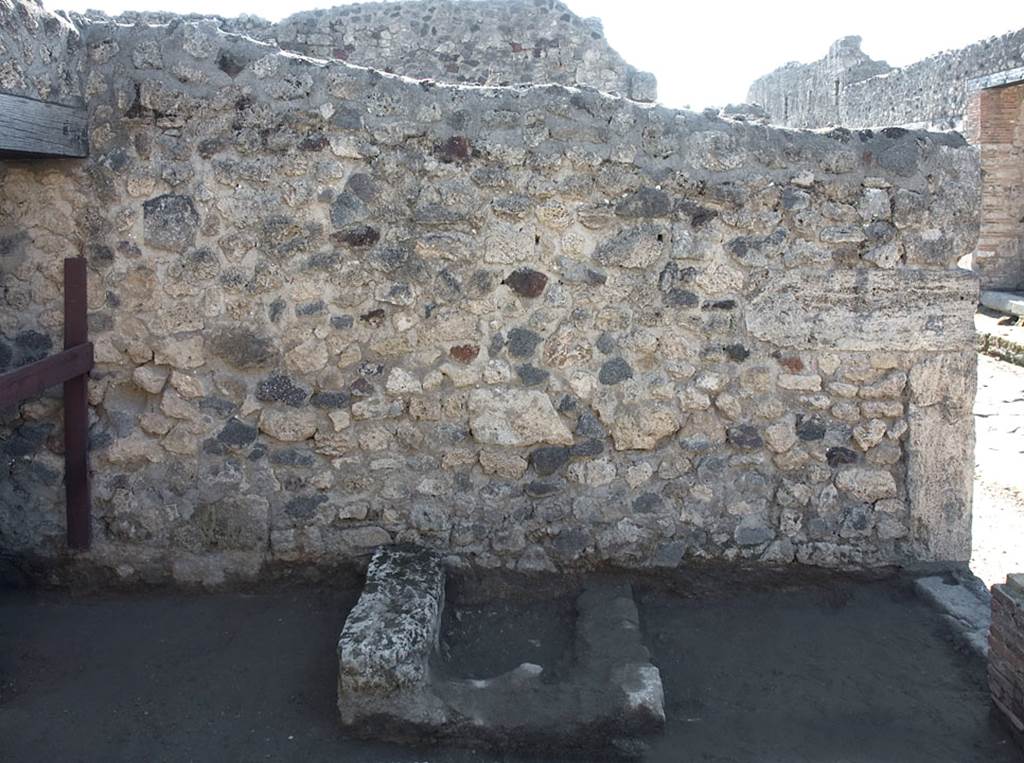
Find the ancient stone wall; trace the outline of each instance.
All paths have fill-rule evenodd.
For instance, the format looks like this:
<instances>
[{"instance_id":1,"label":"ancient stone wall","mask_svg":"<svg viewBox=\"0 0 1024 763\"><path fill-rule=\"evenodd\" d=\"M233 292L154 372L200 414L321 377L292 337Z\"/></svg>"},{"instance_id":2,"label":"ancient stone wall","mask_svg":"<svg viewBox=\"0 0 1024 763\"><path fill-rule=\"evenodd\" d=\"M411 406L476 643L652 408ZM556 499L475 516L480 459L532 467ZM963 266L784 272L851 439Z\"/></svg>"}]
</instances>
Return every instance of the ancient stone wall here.
<instances>
[{"instance_id":1,"label":"ancient stone wall","mask_svg":"<svg viewBox=\"0 0 1024 763\"><path fill-rule=\"evenodd\" d=\"M409 0L405 2L364 3L298 13L274 24L253 17L229 18L211 17L220 28L269 42L296 53L322 59L339 59L388 72L440 82L503 86L526 83L550 83L588 86L641 101L656 101L656 82L654 76L631 67L607 44L599 19L580 19L558 0ZM169 23L174 17L158 13L127 13L116 19L121 22Z\"/></svg>"},{"instance_id":2,"label":"ancient stone wall","mask_svg":"<svg viewBox=\"0 0 1024 763\"><path fill-rule=\"evenodd\" d=\"M25 96L68 105L80 105L82 93L81 70L82 63L80 36L77 28L63 16L47 12L37 0L0 0L0 92Z\"/></svg>"},{"instance_id":3,"label":"ancient stone wall","mask_svg":"<svg viewBox=\"0 0 1024 763\"><path fill-rule=\"evenodd\" d=\"M458 555L470 563L530 569L614 564L637 567L711 561L871 566L922 560L965 560L969 554L976 279L953 266L977 238L977 156L958 136L910 132L797 134L560 87L492 88L422 84L337 62L296 57L201 21L149 27L96 22L84 26L93 157L83 162L0 164L4 275L1 351L22 360L59 342L61 258L81 251L90 266L90 323L98 361L90 384L95 512L93 549L72 561L110 570L124 580L224 581L299 563L326 566L360 558L378 544L408 540ZM51 571L63 559L59 402L49 398L26 403L2 434L7 479L0 481L0 545L9 557L40 560Z\"/></svg>"},{"instance_id":4,"label":"ancient stone wall","mask_svg":"<svg viewBox=\"0 0 1024 763\"><path fill-rule=\"evenodd\" d=\"M848 37L834 44L825 58L809 64L791 63L754 81L749 91L748 100L765 108L771 116L771 123L794 127L820 128L840 125L851 128L879 127L892 125L927 126L942 129L961 129L968 101L968 81L974 78L1024 65L1024 34L1022 30L979 42L959 50L943 52L902 68L893 69L883 62L874 61L860 51L860 37Z\"/></svg>"}]
</instances>

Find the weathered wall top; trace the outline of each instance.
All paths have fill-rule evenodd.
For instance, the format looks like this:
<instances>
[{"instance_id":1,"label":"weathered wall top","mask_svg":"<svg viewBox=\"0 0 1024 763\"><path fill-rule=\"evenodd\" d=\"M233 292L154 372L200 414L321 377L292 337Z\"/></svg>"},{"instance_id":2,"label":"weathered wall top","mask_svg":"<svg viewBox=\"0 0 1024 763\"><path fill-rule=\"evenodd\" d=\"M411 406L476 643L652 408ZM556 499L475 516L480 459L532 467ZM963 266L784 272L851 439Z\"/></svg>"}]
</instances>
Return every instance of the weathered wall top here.
<instances>
[{"instance_id":1,"label":"weathered wall top","mask_svg":"<svg viewBox=\"0 0 1024 763\"><path fill-rule=\"evenodd\" d=\"M1024 29L973 44L962 49L940 53L905 67L894 69L865 55L860 49L860 37L846 37L834 43L826 57L810 64L791 63L756 80L750 87L748 100L765 108L771 116L771 123L793 127L816 128L839 126L858 128L896 125L934 127L940 129L961 129L967 104L968 80L1024 65Z\"/></svg>"},{"instance_id":2,"label":"weathered wall top","mask_svg":"<svg viewBox=\"0 0 1024 763\"><path fill-rule=\"evenodd\" d=\"M0 92L26 96L71 105L80 105L82 93L81 71L82 63L80 35L77 27L62 15L48 13L37 0L0 0Z\"/></svg>"},{"instance_id":3,"label":"weathered wall top","mask_svg":"<svg viewBox=\"0 0 1024 763\"><path fill-rule=\"evenodd\" d=\"M298 13L274 24L251 16L236 18L212 17L223 30L244 34L310 57L341 60L415 78L444 82L486 85L543 84L583 85L641 101L656 101L656 78L629 65L607 44L599 19L580 19L558 0L436 0L432 2L411 1L364 3ZM116 19L121 22L169 23L177 18L167 13L126 13Z\"/></svg>"},{"instance_id":4,"label":"weathered wall top","mask_svg":"<svg viewBox=\"0 0 1024 763\"><path fill-rule=\"evenodd\" d=\"M974 279L954 266L976 241L977 158L959 136L909 131L802 133L667 109L559 84L512 88L422 83L337 61L304 58L202 21L151 26L92 21L83 27L93 156L81 163L0 164L0 248L5 266L0 365L20 364L59 343L61 257L81 251L90 266L90 324L98 361L90 386L95 503L94 549L78 558L128 580L221 581L288 564L338 564L389 542L416 542L479 564L535 569L610 564L671 567L692 559L856 566L964 558L969 551ZM1 433L8 479L0 480L0 545L14 555L63 560L58 403L47 399L27 402Z\"/></svg>"}]
</instances>

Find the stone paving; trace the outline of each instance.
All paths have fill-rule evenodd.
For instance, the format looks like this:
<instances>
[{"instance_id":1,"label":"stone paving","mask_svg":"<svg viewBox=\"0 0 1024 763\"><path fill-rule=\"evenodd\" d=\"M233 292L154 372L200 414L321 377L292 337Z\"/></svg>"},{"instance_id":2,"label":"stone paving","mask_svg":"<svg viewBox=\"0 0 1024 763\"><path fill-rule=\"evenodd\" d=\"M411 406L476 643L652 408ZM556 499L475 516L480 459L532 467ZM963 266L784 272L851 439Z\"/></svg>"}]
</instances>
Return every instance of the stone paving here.
<instances>
[{"instance_id":1,"label":"stone paving","mask_svg":"<svg viewBox=\"0 0 1024 763\"><path fill-rule=\"evenodd\" d=\"M978 369L978 390L974 411L976 426L976 459L971 569L990 586L1004 581L1007 573L1024 570L1024 449L1024 368L980 355Z\"/></svg>"}]
</instances>

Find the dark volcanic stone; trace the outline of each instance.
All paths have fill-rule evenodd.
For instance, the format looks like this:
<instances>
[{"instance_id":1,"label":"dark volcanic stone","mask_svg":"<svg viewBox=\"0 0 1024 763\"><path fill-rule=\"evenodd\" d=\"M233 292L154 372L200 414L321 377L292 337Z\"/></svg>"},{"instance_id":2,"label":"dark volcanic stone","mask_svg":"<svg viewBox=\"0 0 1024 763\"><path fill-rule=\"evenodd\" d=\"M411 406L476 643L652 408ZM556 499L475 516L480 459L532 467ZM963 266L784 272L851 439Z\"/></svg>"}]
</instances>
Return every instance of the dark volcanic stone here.
<instances>
[{"instance_id":1,"label":"dark volcanic stone","mask_svg":"<svg viewBox=\"0 0 1024 763\"><path fill-rule=\"evenodd\" d=\"M542 337L537 333L527 329L517 327L512 329L508 333L508 352L512 357L521 358L528 358L533 354L538 344L542 341Z\"/></svg>"},{"instance_id":2,"label":"dark volcanic stone","mask_svg":"<svg viewBox=\"0 0 1024 763\"><path fill-rule=\"evenodd\" d=\"M539 369L530 364L525 364L515 368L515 370L521 381L526 386L533 386L545 383L548 379L550 374L547 370Z\"/></svg>"},{"instance_id":3,"label":"dark volcanic stone","mask_svg":"<svg viewBox=\"0 0 1024 763\"><path fill-rule=\"evenodd\" d=\"M245 64L237 60L227 50L220 50L216 63L219 69L232 78L236 77L245 69Z\"/></svg>"},{"instance_id":4,"label":"dark volcanic stone","mask_svg":"<svg viewBox=\"0 0 1024 763\"><path fill-rule=\"evenodd\" d=\"M672 205L669 196L662 190L651 187L645 187L629 195L616 205L615 212L618 216L628 218L648 218L665 216L671 212Z\"/></svg>"},{"instance_id":5,"label":"dark volcanic stone","mask_svg":"<svg viewBox=\"0 0 1024 763\"><path fill-rule=\"evenodd\" d=\"M674 307L694 307L698 305L700 300L697 294L688 290L676 288L672 288L664 294L663 300L666 305Z\"/></svg>"},{"instance_id":6,"label":"dark volcanic stone","mask_svg":"<svg viewBox=\"0 0 1024 763\"><path fill-rule=\"evenodd\" d=\"M258 431L256 427L244 423L236 418L231 418L217 436L217 440L226 445L238 447L246 446L254 442L258 435Z\"/></svg>"},{"instance_id":7,"label":"dark volcanic stone","mask_svg":"<svg viewBox=\"0 0 1024 763\"><path fill-rule=\"evenodd\" d=\"M568 462L570 453L567 447L554 446L537 448L530 453L530 461L539 476L547 476L556 472Z\"/></svg>"},{"instance_id":8,"label":"dark volcanic stone","mask_svg":"<svg viewBox=\"0 0 1024 763\"><path fill-rule=\"evenodd\" d=\"M622 358L614 358L605 362L602 366L599 372L598 378L601 383L605 385L615 385L633 377L633 371L630 365Z\"/></svg>"},{"instance_id":9,"label":"dark volcanic stone","mask_svg":"<svg viewBox=\"0 0 1024 763\"><path fill-rule=\"evenodd\" d=\"M641 495L633 501L633 510L639 513L651 513L656 511L662 506L663 500L658 494L648 492Z\"/></svg>"},{"instance_id":10,"label":"dark volcanic stone","mask_svg":"<svg viewBox=\"0 0 1024 763\"><path fill-rule=\"evenodd\" d=\"M603 354L608 355L615 351L616 347L616 343L614 337L606 332L603 332L596 341L595 345L599 352Z\"/></svg>"},{"instance_id":11,"label":"dark volcanic stone","mask_svg":"<svg viewBox=\"0 0 1024 763\"><path fill-rule=\"evenodd\" d=\"M326 306L323 300L318 300L313 302L303 304L295 307L295 315L300 317L305 316L317 315L322 313L326 310Z\"/></svg>"},{"instance_id":12,"label":"dark volcanic stone","mask_svg":"<svg viewBox=\"0 0 1024 763\"><path fill-rule=\"evenodd\" d=\"M10 365L12 361L13 355L11 347L1 340L0 341L0 371L6 370Z\"/></svg>"},{"instance_id":13,"label":"dark volcanic stone","mask_svg":"<svg viewBox=\"0 0 1024 763\"><path fill-rule=\"evenodd\" d=\"M257 385L255 395L256 399L265 402L283 402L293 407L299 407L305 402L308 395L308 391L294 383L288 376L281 374L275 374L260 381Z\"/></svg>"},{"instance_id":14,"label":"dark volcanic stone","mask_svg":"<svg viewBox=\"0 0 1024 763\"><path fill-rule=\"evenodd\" d=\"M239 408L236 404L229 400L223 398L207 396L199 399L199 409L205 411L214 413L220 416L230 416Z\"/></svg>"},{"instance_id":15,"label":"dark volcanic stone","mask_svg":"<svg viewBox=\"0 0 1024 763\"><path fill-rule=\"evenodd\" d=\"M746 347L741 344L731 344L723 347L723 350L728 358L735 362L743 362L749 357L750 352Z\"/></svg>"},{"instance_id":16,"label":"dark volcanic stone","mask_svg":"<svg viewBox=\"0 0 1024 763\"><path fill-rule=\"evenodd\" d=\"M593 437L589 437L576 442L570 449L570 455L575 458L585 458L594 457L603 453L605 445L603 439Z\"/></svg>"},{"instance_id":17,"label":"dark volcanic stone","mask_svg":"<svg viewBox=\"0 0 1024 763\"><path fill-rule=\"evenodd\" d=\"M842 465L855 464L858 460L858 454L854 451L848 448L842 447L833 447L826 450L826 458L829 466L834 467Z\"/></svg>"},{"instance_id":18,"label":"dark volcanic stone","mask_svg":"<svg viewBox=\"0 0 1024 763\"><path fill-rule=\"evenodd\" d=\"M743 527L737 528L735 535L736 541L740 546L753 546L768 542L774 538L774 533L769 527L763 526L758 526L754 527Z\"/></svg>"},{"instance_id":19,"label":"dark volcanic stone","mask_svg":"<svg viewBox=\"0 0 1024 763\"><path fill-rule=\"evenodd\" d=\"M191 197L172 194L165 194L143 202L143 222L144 240L147 245L175 252L183 252L194 245L199 222L199 216Z\"/></svg>"},{"instance_id":20,"label":"dark volcanic stone","mask_svg":"<svg viewBox=\"0 0 1024 763\"><path fill-rule=\"evenodd\" d=\"M276 465L291 466L310 466L314 464L316 458L307 450L296 448L289 448L285 449L271 451L269 462Z\"/></svg>"},{"instance_id":21,"label":"dark volcanic stone","mask_svg":"<svg viewBox=\"0 0 1024 763\"><path fill-rule=\"evenodd\" d=\"M19 349L21 357L21 363L25 364L41 360L48 355L53 345L51 338L47 335L34 330L26 330L16 335L14 339L15 346Z\"/></svg>"},{"instance_id":22,"label":"dark volcanic stone","mask_svg":"<svg viewBox=\"0 0 1024 763\"><path fill-rule=\"evenodd\" d=\"M340 330L349 329L354 325L354 320L352 315L337 315L331 317L330 321L332 328Z\"/></svg>"},{"instance_id":23,"label":"dark volcanic stone","mask_svg":"<svg viewBox=\"0 0 1024 763\"><path fill-rule=\"evenodd\" d=\"M824 421L817 416L811 416L806 418L798 418L798 422L796 428L796 433L801 440L808 441L814 441L823 439L827 431L827 427Z\"/></svg>"},{"instance_id":24,"label":"dark volcanic stone","mask_svg":"<svg viewBox=\"0 0 1024 763\"><path fill-rule=\"evenodd\" d=\"M376 391L373 385L364 378L358 378L350 384L351 395L358 397L368 397L373 395Z\"/></svg>"},{"instance_id":25,"label":"dark volcanic stone","mask_svg":"<svg viewBox=\"0 0 1024 763\"><path fill-rule=\"evenodd\" d=\"M324 409L333 409L342 408L348 405L351 401L351 396L348 392L342 391L337 391L333 392L317 392L312 395L310 399L310 404L314 407Z\"/></svg>"},{"instance_id":26,"label":"dark volcanic stone","mask_svg":"<svg viewBox=\"0 0 1024 763\"><path fill-rule=\"evenodd\" d=\"M739 425L728 428L727 435L729 442L738 447L748 449L760 448L763 444L763 440L757 429L751 425Z\"/></svg>"},{"instance_id":27,"label":"dark volcanic stone","mask_svg":"<svg viewBox=\"0 0 1024 763\"><path fill-rule=\"evenodd\" d=\"M575 430L575 434L582 436L588 437L605 438L607 433L604 427L595 415L591 411L585 410L578 418Z\"/></svg>"},{"instance_id":28,"label":"dark volcanic stone","mask_svg":"<svg viewBox=\"0 0 1024 763\"><path fill-rule=\"evenodd\" d=\"M578 403L576 398L567 394L562 397L556 409L561 413L568 413L576 410Z\"/></svg>"},{"instance_id":29,"label":"dark volcanic stone","mask_svg":"<svg viewBox=\"0 0 1024 763\"><path fill-rule=\"evenodd\" d=\"M549 278L543 273L529 268L520 268L513 272L502 282L522 297L535 298L542 294Z\"/></svg>"},{"instance_id":30,"label":"dark volcanic stone","mask_svg":"<svg viewBox=\"0 0 1024 763\"><path fill-rule=\"evenodd\" d=\"M366 313L360 316L360 320L375 328L383 325L386 313L383 309L377 308Z\"/></svg>"},{"instance_id":31,"label":"dark volcanic stone","mask_svg":"<svg viewBox=\"0 0 1024 763\"><path fill-rule=\"evenodd\" d=\"M275 357L274 345L269 338L257 335L248 329L239 327L220 330L209 339L209 347L214 354L233 366L242 369L256 367L265 364Z\"/></svg>"},{"instance_id":32,"label":"dark volcanic stone","mask_svg":"<svg viewBox=\"0 0 1024 763\"><path fill-rule=\"evenodd\" d=\"M284 511L287 515L297 519L305 520L311 518L316 512L320 505L327 501L327 496L320 494L315 495L301 496L297 496L288 501L284 507Z\"/></svg>"},{"instance_id":33,"label":"dark volcanic stone","mask_svg":"<svg viewBox=\"0 0 1024 763\"><path fill-rule=\"evenodd\" d=\"M276 323L283 313L286 307L286 302L281 298L276 298L268 307L268 316L271 322Z\"/></svg>"},{"instance_id":34,"label":"dark volcanic stone","mask_svg":"<svg viewBox=\"0 0 1024 763\"><path fill-rule=\"evenodd\" d=\"M537 498L549 496L559 491L560 485L557 483L546 482L537 480L531 482L526 485L525 491L528 496Z\"/></svg>"},{"instance_id":35,"label":"dark volcanic stone","mask_svg":"<svg viewBox=\"0 0 1024 763\"><path fill-rule=\"evenodd\" d=\"M372 246L378 242L380 238L380 232L374 227L367 225L358 225L335 233L330 237L335 241L356 248Z\"/></svg>"},{"instance_id":36,"label":"dark volcanic stone","mask_svg":"<svg viewBox=\"0 0 1024 763\"><path fill-rule=\"evenodd\" d=\"M11 458L20 458L34 454L43 447L49 434L53 428L53 424L46 422L27 422L18 427L2 444L2 453Z\"/></svg>"}]
</instances>

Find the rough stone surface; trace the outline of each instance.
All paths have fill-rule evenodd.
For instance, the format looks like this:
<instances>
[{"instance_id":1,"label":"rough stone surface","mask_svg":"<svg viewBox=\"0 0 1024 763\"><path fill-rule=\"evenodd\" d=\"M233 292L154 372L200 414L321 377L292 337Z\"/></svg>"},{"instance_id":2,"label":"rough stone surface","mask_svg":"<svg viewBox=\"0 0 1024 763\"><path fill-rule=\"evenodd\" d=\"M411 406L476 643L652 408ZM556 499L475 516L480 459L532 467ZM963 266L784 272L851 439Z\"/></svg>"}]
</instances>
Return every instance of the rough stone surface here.
<instances>
[{"instance_id":1,"label":"rough stone surface","mask_svg":"<svg viewBox=\"0 0 1024 763\"><path fill-rule=\"evenodd\" d=\"M567 445L572 443L572 436L553 407L550 398L542 392L534 391L489 389L471 391L468 402L470 430L477 441L486 444L521 447L544 443Z\"/></svg>"},{"instance_id":2,"label":"rough stone surface","mask_svg":"<svg viewBox=\"0 0 1024 763\"><path fill-rule=\"evenodd\" d=\"M542 665L526 662L503 674L470 679L449 676L440 666L441 617L445 602L445 574L438 555L424 549L378 549L371 561L364 592L346 620L338 644L338 705L343 726L354 735L418 742L443 738L464 745L482 745L499 749L542 749L546 751L607 751L613 741L618 748L637 749L642 735L660 730L665 724L664 695L660 675L641 639L639 614L629 585L588 585L576 600L575 661L569 674L547 677Z\"/></svg>"},{"instance_id":3,"label":"rough stone surface","mask_svg":"<svg viewBox=\"0 0 1024 763\"><path fill-rule=\"evenodd\" d=\"M30 400L0 423L8 479L0 480L0 534L6 554L58 571L84 563L115 572L126 583L226 578L207 531L231 533L236 574L253 576L291 565L331 565L363 559L371 544L397 538L487 566L578 568L708 560L860 567L963 558L970 516L970 354L976 283L954 267L974 246L978 181L977 154L954 136L916 131L801 133L633 102L566 83L513 87L423 83L338 60L309 59L233 32L285 30L258 22L149 15L56 17L20 1L1 5L0 44L33 55L6 61L0 76L17 92L38 94L66 73L90 110L91 157L79 162L0 162L0 367L13 368L60 345L61 256L83 250L89 262L89 316L97 363L89 388L94 496L94 549L70 557L63 541L59 406ZM200 509L230 496L268 511L249 536L204 518ZM377 25L385 7L358 6L310 15L325 35L295 45L331 47L355 14ZM509 2L500 11L582 30L558 5ZM535 74L568 56L569 33L542 50ZM431 4L400 3L386 6L421 29ZM470 83L498 58L458 63ZM493 44L488 21L460 47ZM456 39L455 22L438 27L439 45ZM900 255L882 262L869 253L891 244ZM566 448L556 458L530 457L540 447ZM868 469L870 482L841 474ZM350 43L378 47L384 36Z\"/></svg>"},{"instance_id":4,"label":"rough stone surface","mask_svg":"<svg viewBox=\"0 0 1024 763\"><path fill-rule=\"evenodd\" d=\"M367 573L367 584L359 600L346 619L338 642L339 678L339 706L344 721L350 722L360 711L359 698L362 693L387 693L402 689L419 687L428 678L430 657L438 642L441 616L444 605L445 575L441 557L423 549L408 550L383 548L373 555Z\"/></svg>"}]
</instances>

